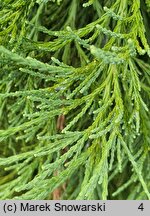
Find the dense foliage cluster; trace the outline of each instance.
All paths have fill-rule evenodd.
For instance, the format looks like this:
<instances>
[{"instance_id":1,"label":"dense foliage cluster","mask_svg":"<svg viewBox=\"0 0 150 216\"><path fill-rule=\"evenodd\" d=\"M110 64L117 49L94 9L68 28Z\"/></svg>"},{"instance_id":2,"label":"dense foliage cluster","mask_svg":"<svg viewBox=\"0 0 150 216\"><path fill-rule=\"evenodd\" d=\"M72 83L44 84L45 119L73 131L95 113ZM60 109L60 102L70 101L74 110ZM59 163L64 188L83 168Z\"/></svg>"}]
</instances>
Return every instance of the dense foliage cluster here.
<instances>
[{"instance_id":1,"label":"dense foliage cluster","mask_svg":"<svg viewBox=\"0 0 150 216\"><path fill-rule=\"evenodd\" d=\"M0 0L0 199L150 199L150 115L149 111L150 105L150 30L149 26L150 12L150 0L136 0L27 0Z\"/></svg>"}]
</instances>

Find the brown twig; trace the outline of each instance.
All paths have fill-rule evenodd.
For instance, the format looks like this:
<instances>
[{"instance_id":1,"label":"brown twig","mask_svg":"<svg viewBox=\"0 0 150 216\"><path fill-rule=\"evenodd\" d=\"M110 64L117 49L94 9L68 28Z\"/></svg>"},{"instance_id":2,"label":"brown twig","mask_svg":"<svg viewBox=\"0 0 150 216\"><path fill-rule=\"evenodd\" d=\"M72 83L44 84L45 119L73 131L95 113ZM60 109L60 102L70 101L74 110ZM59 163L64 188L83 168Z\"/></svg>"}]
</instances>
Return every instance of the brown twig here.
<instances>
[{"instance_id":1,"label":"brown twig","mask_svg":"<svg viewBox=\"0 0 150 216\"><path fill-rule=\"evenodd\" d=\"M65 182L63 185L57 188L53 191L53 200L60 200L62 194L66 187L66 186ZM56 127L58 131L59 132L60 132L64 129L65 125L65 115L62 114L58 116L57 121ZM58 175L58 171L57 170L54 172L54 176L57 176ZM66 152L66 148L65 151L62 151L61 154L64 154Z\"/></svg>"}]
</instances>

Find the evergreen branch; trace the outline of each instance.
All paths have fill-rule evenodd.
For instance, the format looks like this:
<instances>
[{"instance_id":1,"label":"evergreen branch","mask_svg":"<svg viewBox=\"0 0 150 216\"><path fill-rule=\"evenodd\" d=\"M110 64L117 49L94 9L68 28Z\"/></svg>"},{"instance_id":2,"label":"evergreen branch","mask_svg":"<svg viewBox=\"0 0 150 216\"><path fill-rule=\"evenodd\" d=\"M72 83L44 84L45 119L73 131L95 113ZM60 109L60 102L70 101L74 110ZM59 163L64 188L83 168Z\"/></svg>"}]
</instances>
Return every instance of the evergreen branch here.
<instances>
[{"instance_id":1,"label":"evergreen branch","mask_svg":"<svg viewBox=\"0 0 150 216\"><path fill-rule=\"evenodd\" d=\"M95 199L99 200L114 199L150 199L150 186L149 182L150 176L149 156L150 150L149 98L150 94L149 37L148 21L149 15L149 3L138 0L128 1L108 1L89 0L83 2L79 1L59 0L44 1L38 0L13 0L9 1L5 0L1 2L0 13L0 101L0 199L54 199L57 191L60 199Z\"/></svg>"}]
</instances>

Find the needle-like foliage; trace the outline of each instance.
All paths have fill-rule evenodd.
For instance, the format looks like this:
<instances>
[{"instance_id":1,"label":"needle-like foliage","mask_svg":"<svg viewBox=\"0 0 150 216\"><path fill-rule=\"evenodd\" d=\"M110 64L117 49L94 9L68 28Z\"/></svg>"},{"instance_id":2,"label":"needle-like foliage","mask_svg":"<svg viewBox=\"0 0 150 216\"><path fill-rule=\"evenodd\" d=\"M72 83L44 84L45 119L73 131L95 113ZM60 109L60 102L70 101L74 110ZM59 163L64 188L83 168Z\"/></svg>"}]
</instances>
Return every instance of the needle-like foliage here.
<instances>
[{"instance_id":1,"label":"needle-like foliage","mask_svg":"<svg viewBox=\"0 0 150 216\"><path fill-rule=\"evenodd\" d=\"M0 199L88 199L150 199L150 115L149 111L150 105L150 29L149 25L150 13L150 5L149 0L84 0L0 0Z\"/></svg>"}]
</instances>

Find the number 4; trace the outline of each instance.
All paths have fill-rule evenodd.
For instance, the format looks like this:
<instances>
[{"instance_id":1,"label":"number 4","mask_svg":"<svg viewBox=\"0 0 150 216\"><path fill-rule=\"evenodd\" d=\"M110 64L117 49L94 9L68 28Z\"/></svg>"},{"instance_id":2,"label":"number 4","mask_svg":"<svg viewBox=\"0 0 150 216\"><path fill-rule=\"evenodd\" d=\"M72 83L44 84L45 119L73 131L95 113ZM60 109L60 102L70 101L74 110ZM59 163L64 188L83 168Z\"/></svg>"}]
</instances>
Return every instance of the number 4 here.
<instances>
[{"instance_id":1,"label":"number 4","mask_svg":"<svg viewBox=\"0 0 150 216\"><path fill-rule=\"evenodd\" d=\"M144 209L143 203L141 203L138 208L139 210L143 211Z\"/></svg>"}]
</instances>

